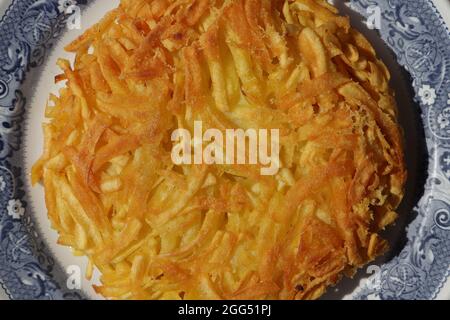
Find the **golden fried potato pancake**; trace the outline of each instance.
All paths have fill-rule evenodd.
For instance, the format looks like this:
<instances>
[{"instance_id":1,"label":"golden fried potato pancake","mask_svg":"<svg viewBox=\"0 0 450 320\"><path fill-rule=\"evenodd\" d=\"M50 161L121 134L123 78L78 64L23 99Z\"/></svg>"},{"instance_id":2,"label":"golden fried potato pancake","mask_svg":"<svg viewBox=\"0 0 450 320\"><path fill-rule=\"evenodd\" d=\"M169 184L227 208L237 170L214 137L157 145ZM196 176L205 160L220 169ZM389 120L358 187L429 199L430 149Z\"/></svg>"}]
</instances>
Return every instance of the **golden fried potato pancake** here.
<instances>
[{"instance_id":1,"label":"golden fried potato pancake","mask_svg":"<svg viewBox=\"0 0 450 320\"><path fill-rule=\"evenodd\" d=\"M43 182L49 218L59 234L59 243L90 259L89 278L95 266L101 273L101 285L94 288L106 298L119 299L316 299L345 275L352 276L356 270L385 252L389 245L378 234L396 219L406 177L402 147L402 135L397 122L396 104L389 84L389 72L365 37L350 27L348 18L339 16L336 9L323 0L122 0L120 6L65 48L76 55L74 65L65 59L57 62L64 72L55 79L67 83L57 96L51 94L46 111L45 150L31 172L33 183ZM259 165L175 165L171 158L173 143L170 136L178 127L193 131L194 121L202 121L204 129L280 129L280 169L274 177L261 175Z\"/></svg>"}]
</instances>

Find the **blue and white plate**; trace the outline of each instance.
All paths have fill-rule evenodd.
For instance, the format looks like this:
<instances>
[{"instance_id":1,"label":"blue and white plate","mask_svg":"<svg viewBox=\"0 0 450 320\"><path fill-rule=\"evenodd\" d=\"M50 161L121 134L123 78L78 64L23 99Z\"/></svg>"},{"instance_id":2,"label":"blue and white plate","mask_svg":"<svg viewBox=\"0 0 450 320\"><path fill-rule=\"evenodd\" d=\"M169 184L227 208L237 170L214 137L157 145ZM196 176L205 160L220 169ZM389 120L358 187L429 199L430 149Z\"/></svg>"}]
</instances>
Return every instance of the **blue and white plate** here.
<instances>
[{"instance_id":1,"label":"blue and white plate","mask_svg":"<svg viewBox=\"0 0 450 320\"><path fill-rule=\"evenodd\" d=\"M409 175L405 199L400 209L400 219L395 226L385 232L392 245L392 251L352 279L345 280L327 294L326 299L450 299L450 33L430 0L352 0L347 6L341 1L336 1L343 14L350 15L354 26L368 37L390 69L393 77L392 85L396 91L401 123L405 131L406 153ZM63 46L101 18L109 9L117 6L118 1L46 0L13 0L0 21L0 284L10 299L69 299L100 298L93 291L91 285L98 277L90 281L84 280L82 275L86 260L74 257L68 248L56 245L56 234L51 229L47 219L42 187L30 187L29 173L31 166L41 153L43 140L41 127L48 93L58 89L53 80L58 71L55 65L57 57L70 57L63 50ZM70 5L81 9L80 21L66 10ZM367 25L376 26L380 30L370 30ZM75 29L79 21L81 30Z\"/></svg>"}]
</instances>

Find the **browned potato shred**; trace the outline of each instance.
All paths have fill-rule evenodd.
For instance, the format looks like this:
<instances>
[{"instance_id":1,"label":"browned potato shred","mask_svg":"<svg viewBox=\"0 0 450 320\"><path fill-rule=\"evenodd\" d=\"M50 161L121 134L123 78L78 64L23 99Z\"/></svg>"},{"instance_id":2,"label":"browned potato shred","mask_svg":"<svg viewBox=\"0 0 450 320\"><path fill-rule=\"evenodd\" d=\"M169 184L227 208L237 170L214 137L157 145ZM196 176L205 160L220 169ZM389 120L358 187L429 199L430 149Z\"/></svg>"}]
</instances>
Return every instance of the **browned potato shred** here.
<instances>
[{"instance_id":1,"label":"browned potato shred","mask_svg":"<svg viewBox=\"0 0 450 320\"><path fill-rule=\"evenodd\" d=\"M46 110L45 151L32 170L32 183L43 182L50 221L60 235L59 242L90 259L89 278L95 265L101 273L101 284L94 289L106 298L123 299L317 299L330 287L386 251L388 244L377 234L397 218L396 210L402 198L406 175L395 101L388 85L390 74L367 40L350 26L348 18L339 16L336 9L323 0L175 0L122 0L120 5L65 48L76 55L74 66L67 60L57 61L63 72L54 79L67 82L57 96L51 96ZM178 128L193 130L194 121L200 121L205 128L281 129L281 167L277 176L261 176L256 165L191 165L175 166L171 160L171 133Z\"/></svg>"}]
</instances>

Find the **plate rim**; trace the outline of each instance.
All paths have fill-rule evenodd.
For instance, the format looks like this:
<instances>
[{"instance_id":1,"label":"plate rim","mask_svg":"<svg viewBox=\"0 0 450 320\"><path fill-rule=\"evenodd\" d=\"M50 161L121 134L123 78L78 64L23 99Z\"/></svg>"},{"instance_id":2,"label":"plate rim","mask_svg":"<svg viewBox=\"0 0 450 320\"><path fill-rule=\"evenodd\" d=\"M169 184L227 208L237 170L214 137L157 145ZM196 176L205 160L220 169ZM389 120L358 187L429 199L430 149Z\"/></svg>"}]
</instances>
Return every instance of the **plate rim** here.
<instances>
[{"instance_id":1,"label":"plate rim","mask_svg":"<svg viewBox=\"0 0 450 320\"><path fill-rule=\"evenodd\" d=\"M12 164L20 159L23 129L20 125L24 118L27 98L21 90L29 73L38 71L55 39L63 33L67 16L60 12L59 5L63 2L77 3L75 0L12 0L0 21L0 60L2 64L0 72L0 119L10 124L13 130L0 131L0 142L4 145L0 150L0 187L7 190L0 197L0 285L11 299L83 299L84 295L80 292L66 289L60 275L56 274L54 260L35 230L31 209L25 198L24 175L20 166ZM371 298L388 299L420 298L413 289L420 290L419 285L428 282L434 261L423 261L416 255L433 253L432 248L422 248L424 236L431 236L426 231L434 227L447 233L444 245L449 246L450 242L450 196L445 196L445 190L450 190L450 169L448 178L444 176L441 158L446 154L450 155L450 131L438 121L441 113L450 108L450 52L442 52L442 46L450 45L450 29L431 0L351 0L352 7L364 16L371 15L367 8L376 5L383 9L381 19L382 27L380 31L381 37L397 56L399 64L403 66L411 73L416 100L421 106L430 158L429 172L431 177L427 182L425 194L417 206L418 218L410 225L408 235L409 241L400 255L381 267L355 294L354 299L367 299ZM427 55L441 55L442 73L442 82L438 90L433 89L437 82L423 80L427 71L422 70L422 66L415 63L421 58L413 55L426 43L432 47ZM36 21L40 9L52 33L37 30L37 39L21 32L21 23ZM417 277L417 283L398 294L398 287L393 282L396 273L409 272L411 277ZM447 269L433 292L423 292L434 300L450 277L450 270L447 263ZM20 242L24 252L8 253L7 245L14 241ZM428 38L407 29L411 26L434 35ZM436 42L437 37L442 36L442 30L446 36L443 42ZM7 83L5 79L5 72L14 72ZM13 229L20 239L9 239ZM442 90L449 93L448 99L442 96ZM422 25L421 19L429 21L429 25ZM434 91L434 101L427 95ZM431 269L424 274L422 267ZM398 21L403 21L404 25L397 25ZM448 186L442 191L442 185ZM436 180L441 179L438 186ZM449 248L447 254L450 260Z\"/></svg>"}]
</instances>

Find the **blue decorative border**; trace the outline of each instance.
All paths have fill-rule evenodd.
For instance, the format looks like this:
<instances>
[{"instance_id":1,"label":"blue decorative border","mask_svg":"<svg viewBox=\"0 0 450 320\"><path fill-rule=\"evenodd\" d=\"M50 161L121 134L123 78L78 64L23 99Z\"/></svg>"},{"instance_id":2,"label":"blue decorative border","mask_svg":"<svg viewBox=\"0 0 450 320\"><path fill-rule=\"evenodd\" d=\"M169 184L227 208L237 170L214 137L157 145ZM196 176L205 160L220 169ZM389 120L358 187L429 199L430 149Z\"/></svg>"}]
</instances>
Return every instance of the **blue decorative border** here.
<instances>
[{"instance_id":1,"label":"blue decorative border","mask_svg":"<svg viewBox=\"0 0 450 320\"><path fill-rule=\"evenodd\" d=\"M375 11L370 9L379 6L382 15L380 33L381 37L396 54L398 63L408 70L414 79L413 86L416 92L416 101L421 105L429 159L429 178L425 186L425 193L415 209L417 217L408 228L408 243L398 257L387 263L354 295L358 299L435 299L449 276L450 258L450 32L431 1L421 0L357 0L352 2L352 8L367 17Z\"/></svg>"},{"instance_id":2,"label":"blue decorative border","mask_svg":"<svg viewBox=\"0 0 450 320\"><path fill-rule=\"evenodd\" d=\"M22 160L21 156L23 115L26 111L26 98L22 90L28 75L39 70L49 51L66 26L66 15L61 12L62 5L77 3L72 0L25 0L21 1L15 0L9 7L0 22L0 216L0 283L11 299L79 299L83 297L79 291L68 290L65 286L64 274L55 263L36 231L33 219L26 200L26 195L23 187L24 173L21 168Z\"/></svg>"},{"instance_id":3,"label":"blue decorative border","mask_svg":"<svg viewBox=\"0 0 450 320\"><path fill-rule=\"evenodd\" d=\"M381 267L380 271L366 282L356 295L356 299L435 299L447 278L450 264L450 47L450 34L430 0L352 0L352 7L365 16L373 13L370 8L377 5L381 10L381 36L397 56L399 62L412 74L417 102L421 105L430 163L430 177L425 186L425 194L416 208L419 217L408 227L408 243L399 256ZM22 124L27 105L26 96L22 91L30 73L38 72L52 46L64 29L67 17L60 9L76 0L14 0L0 22L0 283L12 299L83 299L81 292L68 290L64 284L64 273L54 261L37 233L23 187L24 175L21 168Z\"/></svg>"}]
</instances>

